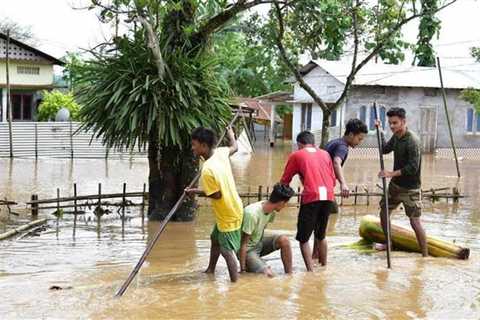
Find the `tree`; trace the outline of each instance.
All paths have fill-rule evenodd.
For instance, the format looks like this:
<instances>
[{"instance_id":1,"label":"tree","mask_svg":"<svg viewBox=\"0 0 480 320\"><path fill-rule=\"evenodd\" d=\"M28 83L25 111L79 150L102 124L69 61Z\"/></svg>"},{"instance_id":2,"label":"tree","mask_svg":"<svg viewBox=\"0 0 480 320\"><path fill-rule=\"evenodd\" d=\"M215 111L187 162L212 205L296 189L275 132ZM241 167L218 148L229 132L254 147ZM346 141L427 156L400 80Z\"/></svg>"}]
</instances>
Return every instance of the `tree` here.
<instances>
[{"instance_id":1,"label":"tree","mask_svg":"<svg viewBox=\"0 0 480 320\"><path fill-rule=\"evenodd\" d=\"M66 108L70 113L70 120L78 120L78 114L80 107L75 101L72 93L63 93L57 90L51 91L43 91L43 96L42 101L39 107L38 118L39 121L47 121L54 120L57 113L61 108Z\"/></svg>"},{"instance_id":2,"label":"tree","mask_svg":"<svg viewBox=\"0 0 480 320\"><path fill-rule=\"evenodd\" d=\"M480 113L480 90L472 88L469 88L462 90L461 97L463 100L471 104L475 107L477 113ZM480 61L480 48L476 48L474 47L472 48L471 49L471 54L479 63Z\"/></svg>"},{"instance_id":3,"label":"tree","mask_svg":"<svg viewBox=\"0 0 480 320\"><path fill-rule=\"evenodd\" d=\"M422 9L421 10L423 14L422 18L420 19L418 41L415 50L415 60L418 60L417 65L420 66L427 66L431 67L436 66L435 52L432 46L431 41L435 35L439 33L441 26L441 22L439 18L435 16L438 10L438 0L421 0Z\"/></svg>"},{"instance_id":4,"label":"tree","mask_svg":"<svg viewBox=\"0 0 480 320\"><path fill-rule=\"evenodd\" d=\"M77 95L84 106L80 113L86 129L92 129L96 136L102 136L107 147L130 148L148 146L149 172L149 218L161 220L179 197L186 185L196 173L197 164L190 150L190 133L193 128L200 125L211 127L220 131L231 114L228 102L230 92L218 75L218 66L212 54L212 43L214 35L241 13L255 6L270 1L250 0L227 1L221 0L198 1L194 0L115 0L111 1L91 0L90 10L98 10L100 19L106 23L118 18L128 24L130 30L124 35L118 36L90 51L94 58L85 62L78 72ZM174 219L188 220L193 218L193 201L186 201Z\"/></svg>"},{"instance_id":5,"label":"tree","mask_svg":"<svg viewBox=\"0 0 480 320\"><path fill-rule=\"evenodd\" d=\"M251 34L255 29L252 24L257 24L261 17L257 14L252 14L248 20L243 20L236 23L215 35L214 40L214 55L221 65L220 74L228 83L235 95L240 96L253 97L263 95L271 92L283 90L288 90L290 86L284 82L290 73L279 60L275 47L270 46L265 46L254 40Z\"/></svg>"},{"instance_id":6,"label":"tree","mask_svg":"<svg viewBox=\"0 0 480 320\"><path fill-rule=\"evenodd\" d=\"M380 0L374 5L368 1L350 0L346 1L324 0L306 0L286 3L275 1L269 20L266 25L271 31L265 41L275 44L283 61L294 76L300 87L306 91L317 105L321 108L323 116L322 129L322 147L328 140L329 134L328 130L330 116L332 112L342 105L346 98L357 73L371 60L377 55L391 62L397 62L403 59L403 51L406 45L401 39L401 30L404 25L417 18L423 17L427 12L417 12L411 1ZM299 54L307 54L313 58L337 59L344 54L348 45L351 49L351 67L344 88L335 103L327 105L304 80L297 63ZM457 1L451 0L444 3L431 13L436 13Z\"/></svg>"},{"instance_id":7,"label":"tree","mask_svg":"<svg viewBox=\"0 0 480 320\"><path fill-rule=\"evenodd\" d=\"M8 30L10 33L10 37L14 39L19 41L24 42L32 46L36 45L37 41L32 31L30 26L24 26L17 23L13 21L8 18L2 18L0 21L0 32L6 34Z\"/></svg>"}]
</instances>

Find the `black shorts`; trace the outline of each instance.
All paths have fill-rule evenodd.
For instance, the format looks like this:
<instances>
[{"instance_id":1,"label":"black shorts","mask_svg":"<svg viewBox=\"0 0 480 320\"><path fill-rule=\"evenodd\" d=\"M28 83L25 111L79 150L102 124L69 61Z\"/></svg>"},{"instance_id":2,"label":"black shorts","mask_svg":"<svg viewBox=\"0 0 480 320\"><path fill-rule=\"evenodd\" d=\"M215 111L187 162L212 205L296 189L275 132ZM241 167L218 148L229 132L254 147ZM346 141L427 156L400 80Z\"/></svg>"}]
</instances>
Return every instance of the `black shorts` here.
<instances>
[{"instance_id":1,"label":"black shorts","mask_svg":"<svg viewBox=\"0 0 480 320\"><path fill-rule=\"evenodd\" d=\"M297 233L296 238L300 243L304 243L308 241L313 231L316 239L321 240L325 238L326 231L330 210L331 212L332 205L331 201L317 201L300 206L300 210L298 218L297 227Z\"/></svg>"}]
</instances>

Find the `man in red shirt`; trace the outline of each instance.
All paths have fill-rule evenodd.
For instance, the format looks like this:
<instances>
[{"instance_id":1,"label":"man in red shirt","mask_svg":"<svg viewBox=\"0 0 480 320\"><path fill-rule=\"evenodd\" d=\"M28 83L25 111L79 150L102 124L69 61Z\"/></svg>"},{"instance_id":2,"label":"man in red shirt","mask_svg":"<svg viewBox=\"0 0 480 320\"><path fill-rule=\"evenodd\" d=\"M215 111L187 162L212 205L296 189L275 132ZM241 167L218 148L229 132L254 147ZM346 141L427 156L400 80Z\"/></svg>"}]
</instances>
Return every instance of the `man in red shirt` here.
<instances>
[{"instance_id":1,"label":"man in red shirt","mask_svg":"<svg viewBox=\"0 0 480 320\"><path fill-rule=\"evenodd\" d=\"M301 197L301 204L298 218L296 239L300 242L300 247L307 271L313 271L312 253L308 242L312 232L319 244L319 263L324 266L327 261L327 243L325 237L326 230L331 206L334 199L335 175L331 158L328 152L320 149L315 146L314 135L308 131L304 131L297 135L296 139L299 150L294 152L289 156L283 175L281 179L281 183L289 185L293 177L298 174L303 185L303 191Z\"/></svg>"}]
</instances>

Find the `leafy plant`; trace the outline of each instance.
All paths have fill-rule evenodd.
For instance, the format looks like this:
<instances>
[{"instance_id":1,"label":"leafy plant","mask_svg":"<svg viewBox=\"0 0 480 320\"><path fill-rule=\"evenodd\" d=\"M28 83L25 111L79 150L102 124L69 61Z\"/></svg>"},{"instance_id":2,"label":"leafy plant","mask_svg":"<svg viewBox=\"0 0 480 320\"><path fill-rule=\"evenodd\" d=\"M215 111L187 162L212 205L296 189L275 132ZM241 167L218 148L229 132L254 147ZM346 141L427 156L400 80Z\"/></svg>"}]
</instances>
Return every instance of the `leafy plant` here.
<instances>
[{"instance_id":1,"label":"leafy plant","mask_svg":"<svg viewBox=\"0 0 480 320\"><path fill-rule=\"evenodd\" d=\"M43 91L43 99L39 107L38 114L38 121L45 121L54 120L57 113L61 108L65 108L69 110L71 120L78 120L78 114L80 107L76 102L72 94L68 93L65 94L57 90L50 91Z\"/></svg>"},{"instance_id":2,"label":"leafy plant","mask_svg":"<svg viewBox=\"0 0 480 320\"><path fill-rule=\"evenodd\" d=\"M471 104L475 107L476 111L480 113L480 90L477 90L472 88L468 88L463 90L461 94L461 98L465 101L470 103Z\"/></svg>"}]
</instances>

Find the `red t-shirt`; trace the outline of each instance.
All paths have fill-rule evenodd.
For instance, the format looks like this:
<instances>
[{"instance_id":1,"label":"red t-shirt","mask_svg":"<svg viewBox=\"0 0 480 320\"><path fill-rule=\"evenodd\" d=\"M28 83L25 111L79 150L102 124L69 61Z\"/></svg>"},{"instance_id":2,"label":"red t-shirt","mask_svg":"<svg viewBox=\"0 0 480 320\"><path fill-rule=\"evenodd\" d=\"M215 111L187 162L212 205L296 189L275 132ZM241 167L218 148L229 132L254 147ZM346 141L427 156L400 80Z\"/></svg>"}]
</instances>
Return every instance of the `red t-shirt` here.
<instances>
[{"instance_id":1,"label":"red t-shirt","mask_svg":"<svg viewBox=\"0 0 480 320\"><path fill-rule=\"evenodd\" d=\"M304 187L302 194L302 204L312 203L311 202L328 200L332 202L335 198L334 194L335 182L335 175L331 158L328 152L314 147L306 147L290 154L280 183L288 185L296 174L299 174L302 183Z\"/></svg>"}]
</instances>

